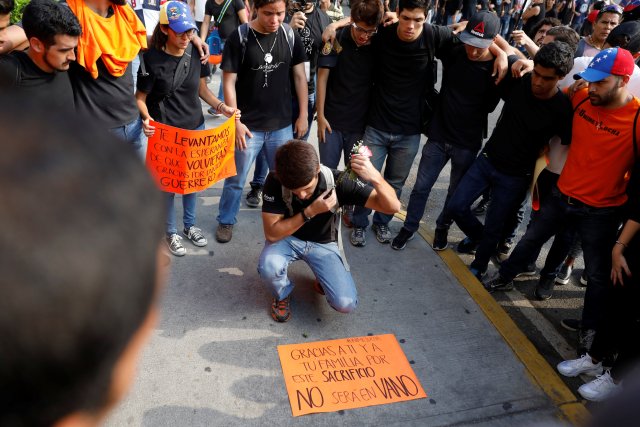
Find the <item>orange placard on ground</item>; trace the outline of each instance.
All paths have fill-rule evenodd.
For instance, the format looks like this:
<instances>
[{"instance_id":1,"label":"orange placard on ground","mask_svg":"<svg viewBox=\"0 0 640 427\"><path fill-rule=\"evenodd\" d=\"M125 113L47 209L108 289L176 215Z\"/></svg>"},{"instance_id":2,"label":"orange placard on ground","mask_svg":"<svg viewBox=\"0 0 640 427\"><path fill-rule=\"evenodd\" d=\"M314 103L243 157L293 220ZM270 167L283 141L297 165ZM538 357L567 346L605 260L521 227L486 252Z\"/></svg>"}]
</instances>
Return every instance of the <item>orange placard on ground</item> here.
<instances>
[{"instance_id":1,"label":"orange placard on ground","mask_svg":"<svg viewBox=\"0 0 640 427\"><path fill-rule=\"evenodd\" d=\"M394 335L386 334L382 335L358 337L308 343L277 346L292 410L293 416L322 412L331 412L346 409L398 402L428 397L414 373Z\"/></svg>"},{"instance_id":2,"label":"orange placard on ground","mask_svg":"<svg viewBox=\"0 0 640 427\"><path fill-rule=\"evenodd\" d=\"M150 124L156 128L154 135L149 138L146 159L147 166L162 191L184 194L188 194L204 190L220 180L236 174L234 155L235 143L235 120L232 116L222 125L212 129L196 131L177 128L160 123L151 121Z\"/></svg>"}]
</instances>

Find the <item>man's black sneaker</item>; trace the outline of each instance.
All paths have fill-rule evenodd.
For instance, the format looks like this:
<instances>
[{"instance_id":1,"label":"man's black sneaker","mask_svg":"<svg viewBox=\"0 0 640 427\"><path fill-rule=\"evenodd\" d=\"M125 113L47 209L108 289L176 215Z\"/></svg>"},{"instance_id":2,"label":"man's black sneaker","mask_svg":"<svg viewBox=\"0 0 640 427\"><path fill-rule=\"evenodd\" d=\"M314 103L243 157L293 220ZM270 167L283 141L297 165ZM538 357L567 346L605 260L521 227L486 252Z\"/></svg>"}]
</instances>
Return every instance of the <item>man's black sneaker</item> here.
<instances>
[{"instance_id":1,"label":"man's black sneaker","mask_svg":"<svg viewBox=\"0 0 640 427\"><path fill-rule=\"evenodd\" d=\"M518 279L527 280L536 275L536 267L535 263L534 263L527 265L527 266L524 271L519 272L515 277L515 279Z\"/></svg>"},{"instance_id":2,"label":"man's black sneaker","mask_svg":"<svg viewBox=\"0 0 640 427\"><path fill-rule=\"evenodd\" d=\"M288 321L291 316L290 303L290 296L289 296L279 301L275 298L273 298L271 309L271 315L274 320L281 323Z\"/></svg>"},{"instance_id":3,"label":"man's black sneaker","mask_svg":"<svg viewBox=\"0 0 640 427\"><path fill-rule=\"evenodd\" d=\"M566 319L562 319L560 323L562 327L568 330L573 332L577 331L581 329L581 320L577 319L568 318Z\"/></svg>"},{"instance_id":4,"label":"man's black sneaker","mask_svg":"<svg viewBox=\"0 0 640 427\"><path fill-rule=\"evenodd\" d=\"M510 251L511 251L512 244L507 242L502 241L499 245L497 250L496 253L492 259L492 261L498 265L499 265L507 259L508 259Z\"/></svg>"},{"instance_id":5,"label":"man's black sneaker","mask_svg":"<svg viewBox=\"0 0 640 427\"><path fill-rule=\"evenodd\" d=\"M251 185L251 189L248 193L246 197L247 206L254 208L259 206L262 199L262 186L256 185Z\"/></svg>"},{"instance_id":6,"label":"man's black sneaker","mask_svg":"<svg viewBox=\"0 0 640 427\"><path fill-rule=\"evenodd\" d=\"M405 249L407 242L413 239L416 234L407 230L403 227L399 232L397 236L395 237L391 243L391 247L396 250L401 250Z\"/></svg>"},{"instance_id":7,"label":"man's black sneaker","mask_svg":"<svg viewBox=\"0 0 640 427\"><path fill-rule=\"evenodd\" d=\"M434 250L439 251L445 250L448 246L448 229L440 229L436 228L434 235L433 244L432 246Z\"/></svg>"},{"instance_id":8,"label":"man's black sneaker","mask_svg":"<svg viewBox=\"0 0 640 427\"><path fill-rule=\"evenodd\" d=\"M490 202L490 197L482 197L482 199L478 202L476 206L472 208L472 213L477 216L482 215L486 212L488 205Z\"/></svg>"},{"instance_id":9,"label":"man's black sneaker","mask_svg":"<svg viewBox=\"0 0 640 427\"><path fill-rule=\"evenodd\" d=\"M483 285L488 292L491 293L501 291L509 291L514 289L513 280L508 280L504 278L498 274L493 278L483 283Z\"/></svg>"},{"instance_id":10,"label":"man's black sneaker","mask_svg":"<svg viewBox=\"0 0 640 427\"><path fill-rule=\"evenodd\" d=\"M541 300L547 300L551 298L553 293L554 285L555 281L555 277L548 277L546 278L541 278L534 291L536 297Z\"/></svg>"},{"instance_id":11,"label":"man's black sneaker","mask_svg":"<svg viewBox=\"0 0 640 427\"><path fill-rule=\"evenodd\" d=\"M479 243L469 237L466 237L466 238L459 242L457 247L457 251L460 253L467 254L475 254Z\"/></svg>"}]
</instances>

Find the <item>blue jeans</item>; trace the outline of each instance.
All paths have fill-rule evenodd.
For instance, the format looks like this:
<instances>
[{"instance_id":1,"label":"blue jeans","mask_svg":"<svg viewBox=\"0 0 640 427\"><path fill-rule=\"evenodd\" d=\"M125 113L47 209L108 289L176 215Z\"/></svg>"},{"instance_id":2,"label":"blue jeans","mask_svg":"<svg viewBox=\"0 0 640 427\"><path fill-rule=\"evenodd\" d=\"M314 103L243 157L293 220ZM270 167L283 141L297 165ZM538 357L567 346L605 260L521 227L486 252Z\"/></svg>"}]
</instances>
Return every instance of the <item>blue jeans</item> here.
<instances>
[{"instance_id":1,"label":"blue jeans","mask_svg":"<svg viewBox=\"0 0 640 427\"><path fill-rule=\"evenodd\" d=\"M188 229L192 226L194 226L196 221L196 207L197 193L191 193L182 195L183 215L183 219L184 229ZM167 236L177 233L176 217L174 207L174 203L175 193L168 192L164 192L166 210L167 214L166 225L166 232ZM204 123L194 130L204 130L205 126Z\"/></svg>"},{"instance_id":2,"label":"blue jeans","mask_svg":"<svg viewBox=\"0 0 640 427\"><path fill-rule=\"evenodd\" d=\"M313 121L315 106L315 93L310 93L308 96L308 102L307 106L308 110L308 128L306 133L302 136L296 136L297 139L304 140L306 141L309 135L311 127ZM300 111L297 98L295 96L292 100L292 127L295 127L295 123L298 118Z\"/></svg>"},{"instance_id":3,"label":"blue jeans","mask_svg":"<svg viewBox=\"0 0 640 427\"><path fill-rule=\"evenodd\" d=\"M527 177L507 175L497 170L491 163L484 153L481 153L463 177L449 203L448 213L462 231L470 238L479 243L474 260L469 267L481 272L486 271L490 258L495 252L504 232L505 221L514 215L526 193L531 178ZM491 200L486 213L484 226L471 211L471 205L489 186L491 190Z\"/></svg>"},{"instance_id":4,"label":"blue jeans","mask_svg":"<svg viewBox=\"0 0 640 427\"><path fill-rule=\"evenodd\" d=\"M398 197L407 178L420 145L420 134L408 135L399 135L377 130L371 126L367 126L364 135L364 142L371 150L373 154L371 161L375 168L380 171L385 163L384 178L394 189ZM356 207L351 221L355 227L367 227L369 223L368 216L372 210L362 207ZM373 223L387 225L394 216L376 212L373 217Z\"/></svg>"},{"instance_id":5,"label":"blue jeans","mask_svg":"<svg viewBox=\"0 0 640 427\"><path fill-rule=\"evenodd\" d=\"M196 207L197 193L191 193L182 195L183 215L183 220L184 228L188 229L195 224L196 218ZM174 206L175 193L164 192L166 210L167 214L166 227L166 232L167 236L177 233L176 216Z\"/></svg>"},{"instance_id":6,"label":"blue jeans","mask_svg":"<svg viewBox=\"0 0 640 427\"><path fill-rule=\"evenodd\" d=\"M109 132L118 137L133 147L136 153L144 160L146 156L146 140L142 131L142 122L140 116L133 121L125 125L109 129Z\"/></svg>"},{"instance_id":7,"label":"blue jeans","mask_svg":"<svg viewBox=\"0 0 640 427\"><path fill-rule=\"evenodd\" d=\"M453 221L446 212L447 206L461 179L474 161L478 150L472 150L434 141L428 141L424 146L415 184L410 196L404 228L411 232L416 232L419 227L419 223L423 215L430 192L440 173L448 161L451 160L451 166L450 181L444 207L436 221L436 229L448 229Z\"/></svg>"},{"instance_id":8,"label":"blue jeans","mask_svg":"<svg viewBox=\"0 0 640 427\"><path fill-rule=\"evenodd\" d=\"M336 310L342 313L348 313L354 311L358 302L357 291L351 274L346 270L338 249L338 245L334 242L324 244L300 240L292 235L273 243L266 242L259 259L258 272L274 297L279 300L285 298L292 292L294 285L289 279L287 273L289 264L298 260L302 260L307 263L324 290L328 303Z\"/></svg>"},{"instance_id":9,"label":"blue jeans","mask_svg":"<svg viewBox=\"0 0 640 427\"><path fill-rule=\"evenodd\" d=\"M230 225L237 223L236 216L239 210L242 193L247 177L249 171L260 151L264 146L269 167L275 171L275 153L278 148L292 138L292 129L290 125L276 131L251 131L254 138L246 138L247 149L243 150L236 149L235 154L236 175L225 179L221 199L219 205L219 213L216 220L221 224Z\"/></svg>"},{"instance_id":10,"label":"blue jeans","mask_svg":"<svg viewBox=\"0 0 640 427\"><path fill-rule=\"evenodd\" d=\"M337 168L341 157L344 153L344 160L345 164L349 162L352 148L358 140L361 140L363 136L362 132L343 132L332 128L332 133L325 132L325 143L319 142L318 143L320 158L320 162L324 165L334 169Z\"/></svg>"},{"instance_id":11,"label":"blue jeans","mask_svg":"<svg viewBox=\"0 0 640 427\"><path fill-rule=\"evenodd\" d=\"M500 16L501 28L500 33L503 38L508 39L509 32L510 26L511 15L510 15L506 13L501 18Z\"/></svg>"},{"instance_id":12,"label":"blue jeans","mask_svg":"<svg viewBox=\"0 0 640 427\"><path fill-rule=\"evenodd\" d=\"M251 186L264 186L265 181L269 171L269 167L266 156L264 146L256 158L254 172L252 180L250 183Z\"/></svg>"},{"instance_id":13,"label":"blue jeans","mask_svg":"<svg viewBox=\"0 0 640 427\"><path fill-rule=\"evenodd\" d=\"M603 309L602 305L610 283L611 261L611 252L616 239L618 227L622 218L622 207L596 208L574 201L570 204L557 187L553 189L552 196L542 201L542 205L539 212L533 219L526 232L506 262L501 265L500 274L507 279L515 276L514 271L519 269L536 249L554 235L568 229L575 228L582 241L582 247L588 281L582 316L582 326L586 329L597 329L602 321Z\"/></svg>"}]
</instances>

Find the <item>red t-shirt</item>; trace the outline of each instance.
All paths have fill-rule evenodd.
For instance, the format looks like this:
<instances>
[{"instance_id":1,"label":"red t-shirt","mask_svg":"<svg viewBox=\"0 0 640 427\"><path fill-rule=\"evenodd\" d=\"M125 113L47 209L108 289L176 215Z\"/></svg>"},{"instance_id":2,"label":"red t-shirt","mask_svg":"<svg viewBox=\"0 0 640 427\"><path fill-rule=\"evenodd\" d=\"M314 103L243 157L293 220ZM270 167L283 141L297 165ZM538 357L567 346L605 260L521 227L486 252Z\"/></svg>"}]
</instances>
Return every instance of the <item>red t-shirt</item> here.
<instances>
[{"instance_id":1,"label":"red t-shirt","mask_svg":"<svg viewBox=\"0 0 640 427\"><path fill-rule=\"evenodd\" d=\"M558 182L558 187L563 194L577 199L588 205L596 207L610 207L623 205L627 200L626 189L629 177L635 160L632 134L634 118L640 105L640 100L635 97L623 107L611 110L593 106L589 100L580 104L589 95L586 88L573 95L572 102L574 109L579 104L573 118L571 147L565 165Z\"/></svg>"}]
</instances>

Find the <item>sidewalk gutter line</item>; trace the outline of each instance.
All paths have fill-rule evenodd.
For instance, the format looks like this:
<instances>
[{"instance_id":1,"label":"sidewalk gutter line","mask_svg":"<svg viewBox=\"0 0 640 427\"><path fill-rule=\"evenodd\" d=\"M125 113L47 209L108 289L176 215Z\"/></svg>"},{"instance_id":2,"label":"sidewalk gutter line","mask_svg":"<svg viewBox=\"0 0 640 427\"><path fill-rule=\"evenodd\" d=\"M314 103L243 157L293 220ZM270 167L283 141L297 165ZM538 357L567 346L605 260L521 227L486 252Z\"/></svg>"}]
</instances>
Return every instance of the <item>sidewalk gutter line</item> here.
<instances>
[{"instance_id":1,"label":"sidewalk gutter line","mask_svg":"<svg viewBox=\"0 0 640 427\"><path fill-rule=\"evenodd\" d=\"M525 367L529 376L547 395L561 412L565 419L574 425L583 425L589 419L590 415L588 411L559 377L555 371L546 361L506 312L482 286L452 249L446 249L437 253L460 283L478 305ZM433 234L421 223L418 233L430 246L433 241ZM405 220L406 212L402 211L394 215L401 220Z\"/></svg>"}]
</instances>

